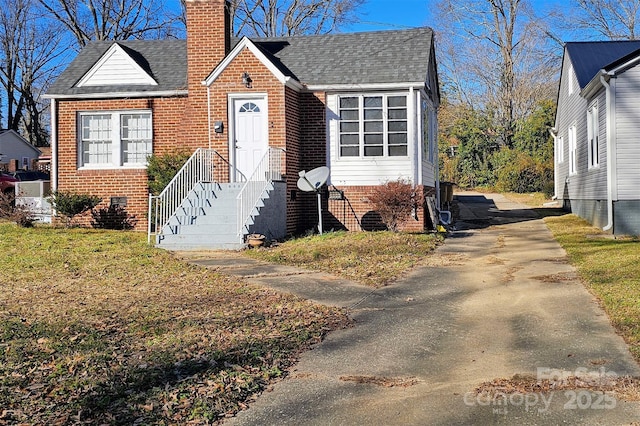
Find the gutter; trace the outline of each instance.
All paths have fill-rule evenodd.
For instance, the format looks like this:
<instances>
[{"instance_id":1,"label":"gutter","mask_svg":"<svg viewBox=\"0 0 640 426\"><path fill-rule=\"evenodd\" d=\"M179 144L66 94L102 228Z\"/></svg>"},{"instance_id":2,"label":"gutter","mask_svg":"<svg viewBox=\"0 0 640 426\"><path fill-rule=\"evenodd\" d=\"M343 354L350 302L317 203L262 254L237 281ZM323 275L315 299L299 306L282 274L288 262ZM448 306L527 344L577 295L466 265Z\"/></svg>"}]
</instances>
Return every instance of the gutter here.
<instances>
[{"instance_id":1,"label":"gutter","mask_svg":"<svg viewBox=\"0 0 640 426\"><path fill-rule=\"evenodd\" d=\"M58 175L58 139L57 134L58 130L57 105L55 98L51 98L50 108L51 124L51 138L50 142L51 150L51 169L50 173L51 179L51 191L57 191Z\"/></svg>"},{"instance_id":2,"label":"gutter","mask_svg":"<svg viewBox=\"0 0 640 426\"><path fill-rule=\"evenodd\" d=\"M606 125L607 147L607 225L603 227L603 231L611 231L614 225L613 200L615 189L615 155L616 136L613 127L613 121L615 117L614 104L613 100L614 94L612 92L610 84L605 77L604 71L600 76L600 81L606 90Z\"/></svg>"}]
</instances>

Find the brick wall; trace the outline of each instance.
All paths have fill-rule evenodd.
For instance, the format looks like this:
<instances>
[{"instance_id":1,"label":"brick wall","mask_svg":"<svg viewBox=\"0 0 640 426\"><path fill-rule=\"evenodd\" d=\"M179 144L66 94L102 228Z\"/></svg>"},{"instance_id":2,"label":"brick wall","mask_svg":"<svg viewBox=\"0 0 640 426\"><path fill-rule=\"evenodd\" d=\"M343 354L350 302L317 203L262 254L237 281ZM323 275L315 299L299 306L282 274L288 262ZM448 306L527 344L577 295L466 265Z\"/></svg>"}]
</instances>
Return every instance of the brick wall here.
<instances>
[{"instance_id":1,"label":"brick wall","mask_svg":"<svg viewBox=\"0 0 640 426\"><path fill-rule=\"evenodd\" d=\"M230 49L230 22L227 0L188 0L184 3L186 7L187 29L187 76L189 99L189 103L182 113L184 129L190 129L184 133L185 143L194 149L200 147L207 147L209 139L207 100L207 89L201 83L224 58Z\"/></svg>"},{"instance_id":2,"label":"brick wall","mask_svg":"<svg viewBox=\"0 0 640 426\"><path fill-rule=\"evenodd\" d=\"M111 197L127 197L127 211L138 219L136 230L147 230L148 194L146 169L132 169L126 168L87 170L78 170L78 146L77 133L79 112L99 110L105 111L135 109L153 109L153 152L159 154L170 151L181 145L180 135L184 133L180 118L186 104L186 97L175 97L171 98L93 100L89 101L59 101L58 106L58 189L99 196L104 200L98 208L107 207ZM86 215L80 223L90 225L90 216Z\"/></svg>"},{"instance_id":3,"label":"brick wall","mask_svg":"<svg viewBox=\"0 0 640 426\"><path fill-rule=\"evenodd\" d=\"M380 218L375 211L368 200L375 190L375 186L341 186L337 188L344 192L345 197L348 201L350 206L354 211L364 230L379 230L384 228L384 225L380 222ZM357 229L352 228L352 222L343 223L345 214L341 204L332 202L327 204L325 216L325 220L328 226L333 226L339 229L338 223L344 224L346 228L352 231ZM420 232L431 229L430 219L425 214L426 205L423 205L418 208L417 215L417 219L411 219L400 228L406 231ZM425 195L433 194L434 189L429 187L419 186L417 191L420 191ZM347 207L347 216L351 210Z\"/></svg>"},{"instance_id":4,"label":"brick wall","mask_svg":"<svg viewBox=\"0 0 640 426\"><path fill-rule=\"evenodd\" d=\"M311 93L302 92L300 98L301 144L301 160L300 169L308 171L321 166L327 166L327 155L326 146L327 142L326 125L326 94L322 92ZM296 233L302 233L317 226L318 221L317 214L317 197L312 193L303 193L298 190L298 206L299 212L296 227Z\"/></svg>"}]
</instances>

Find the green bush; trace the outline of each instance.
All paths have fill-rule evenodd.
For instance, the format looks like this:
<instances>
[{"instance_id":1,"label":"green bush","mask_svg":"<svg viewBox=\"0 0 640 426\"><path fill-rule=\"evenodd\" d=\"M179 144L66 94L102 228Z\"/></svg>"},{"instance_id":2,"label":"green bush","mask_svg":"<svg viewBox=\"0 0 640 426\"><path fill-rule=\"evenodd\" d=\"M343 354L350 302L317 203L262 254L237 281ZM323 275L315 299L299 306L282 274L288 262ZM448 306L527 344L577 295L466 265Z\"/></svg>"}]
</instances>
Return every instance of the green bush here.
<instances>
[{"instance_id":1,"label":"green bush","mask_svg":"<svg viewBox=\"0 0 640 426\"><path fill-rule=\"evenodd\" d=\"M155 196L159 195L162 191L169 183L190 157L189 153L185 151L178 151L160 155L153 155L148 158L148 163L147 170L149 191Z\"/></svg>"},{"instance_id":2,"label":"green bush","mask_svg":"<svg viewBox=\"0 0 640 426\"><path fill-rule=\"evenodd\" d=\"M50 201L57 214L63 215L66 219L66 226L70 227L75 216L82 214L94 208L103 200L99 197L86 194L78 194L73 192L57 191L53 191L50 197Z\"/></svg>"},{"instance_id":3,"label":"green bush","mask_svg":"<svg viewBox=\"0 0 640 426\"><path fill-rule=\"evenodd\" d=\"M137 222L136 216L128 214L125 208L117 205L111 205L109 207L91 211L92 217L92 227L99 229L124 230L130 230L134 228Z\"/></svg>"},{"instance_id":4,"label":"green bush","mask_svg":"<svg viewBox=\"0 0 640 426\"><path fill-rule=\"evenodd\" d=\"M501 191L521 193L536 192L543 192L549 188L549 185L553 183L553 169L550 163L534 158L530 154L514 150L504 149L495 154L492 160L495 168L497 177L495 185L496 189Z\"/></svg>"}]
</instances>

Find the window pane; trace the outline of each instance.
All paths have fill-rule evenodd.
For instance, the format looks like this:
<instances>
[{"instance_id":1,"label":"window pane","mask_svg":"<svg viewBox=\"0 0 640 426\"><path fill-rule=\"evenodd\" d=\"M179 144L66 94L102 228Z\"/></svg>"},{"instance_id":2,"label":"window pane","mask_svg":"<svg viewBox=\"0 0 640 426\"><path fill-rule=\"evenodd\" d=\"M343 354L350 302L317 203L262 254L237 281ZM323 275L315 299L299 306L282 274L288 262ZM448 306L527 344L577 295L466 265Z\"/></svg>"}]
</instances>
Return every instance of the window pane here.
<instances>
[{"instance_id":1,"label":"window pane","mask_svg":"<svg viewBox=\"0 0 640 426\"><path fill-rule=\"evenodd\" d=\"M364 137L364 141L365 145L382 145L383 143L383 135L381 134L366 134Z\"/></svg>"},{"instance_id":2,"label":"window pane","mask_svg":"<svg viewBox=\"0 0 640 426\"><path fill-rule=\"evenodd\" d=\"M340 136L340 141L341 145L358 145L359 143L359 136L356 134L345 134Z\"/></svg>"},{"instance_id":3,"label":"window pane","mask_svg":"<svg viewBox=\"0 0 640 426\"><path fill-rule=\"evenodd\" d=\"M369 109L364 111L364 119L367 120L379 120L383 118L383 113L381 109Z\"/></svg>"},{"instance_id":4,"label":"window pane","mask_svg":"<svg viewBox=\"0 0 640 426\"><path fill-rule=\"evenodd\" d=\"M406 100L407 100L406 96L392 96L388 98L388 106L391 107L406 107Z\"/></svg>"},{"instance_id":5,"label":"window pane","mask_svg":"<svg viewBox=\"0 0 640 426\"><path fill-rule=\"evenodd\" d=\"M407 137L406 133L393 133L389 134L388 139L390 145L407 144Z\"/></svg>"},{"instance_id":6,"label":"window pane","mask_svg":"<svg viewBox=\"0 0 640 426\"><path fill-rule=\"evenodd\" d=\"M145 164L152 151L152 137L151 114L147 113L142 113L138 114L121 114L121 140L122 160L123 164Z\"/></svg>"},{"instance_id":7,"label":"window pane","mask_svg":"<svg viewBox=\"0 0 640 426\"><path fill-rule=\"evenodd\" d=\"M405 121L390 121L388 125L388 129L391 133L391 131L396 132L403 131L407 131L407 122Z\"/></svg>"},{"instance_id":8,"label":"window pane","mask_svg":"<svg viewBox=\"0 0 640 426\"><path fill-rule=\"evenodd\" d=\"M389 119L406 119L407 117L407 113L406 109L390 109L388 112Z\"/></svg>"},{"instance_id":9,"label":"window pane","mask_svg":"<svg viewBox=\"0 0 640 426\"><path fill-rule=\"evenodd\" d=\"M389 156L407 156L407 146L405 145L400 145L396 146L389 146Z\"/></svg>"},{"instance_id":10,"label":"window pane","mask_svg":"<svg viewBox=\"0 0 640 426\"><path fill-rule=\"evenodd\" d=\"M340 131L343 132L357 133L359 130L359 123L357 122L344 122L340 123Z\"/></svg>"},{"instance_id":11,"label":"window pane","mask_svg":"<svg viewBox=\"0 0 640 426\"><path fill-rule=\"evenodd\" d=\"M382 107L382 97L365 97L364 100L364 107L367 108L375 107L380 108Z\"/></svg>"},{"instance_id":12,"label":"window pane","mask_svg":"<svg viewBox=\"0 0 640 426\"><path fill-rule=\"evenodd\" d=\"M346 147L341 147L340 151L340 155L344 157L359 156L359 148L358 146L352 147L353 146L350 146Z\"/></svg>"},{"instance_id":13,"label":"window pane","mask_svg":"<svg viewBox=\"0 0 640 426\"><path fill-rule=\"evenodd\" d=\"M359 114L358 110L342 110L340 113L340 118L343 120L353 120L357 121L359 118Z\"/></svg>"},{"instance_id":14,"label":"window pane","mask_svg":"<svg viewBox=\"0 0 640 426\"><path fill-rule=\"evenodd\" d=\"M372 122L365 122L364 125L364 131L367 132L382 132L383 130L383 122L381 121L374 121Z\"/></svg>"},{"instance_id":15,"label":"window pane","mask_svg":"<svg viewBox=\"0 0 640 426\"><path fill-rule=\"evenodd\" d=\"M359 104L358 99L357 97L342 97L344 98L340 98L340 108L358 108Z\"/></svg>"},{"instance_id":16,"label":"window pane","mask_svg":"<svg viewBox=\"0 0 640 426\"><path fill-rule=\"evenodd\" d=\"M365 146L364 151L364 155L367 156L383 156L383 147L381 146Z\"/></svg>"},{"instance_id":17,"label":"window pane","mask_svg":"<svg viewBox=\"0 0 640 426\"><path fill-rule=\"evenodd\" d=\"M82 155L82 164L106 164L112 161L111 151L112 147L111 114L96 114L94 115L81 115L82 131L81 147Z\"/></svg>"}]
</instances>

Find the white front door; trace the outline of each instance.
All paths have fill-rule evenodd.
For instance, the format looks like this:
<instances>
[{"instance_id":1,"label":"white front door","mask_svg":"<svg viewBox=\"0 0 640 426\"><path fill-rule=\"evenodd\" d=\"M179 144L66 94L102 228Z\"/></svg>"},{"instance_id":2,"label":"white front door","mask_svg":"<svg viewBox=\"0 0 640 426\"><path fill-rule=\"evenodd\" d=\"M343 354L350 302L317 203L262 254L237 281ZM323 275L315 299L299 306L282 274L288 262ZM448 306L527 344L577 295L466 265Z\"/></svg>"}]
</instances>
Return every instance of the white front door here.
<instances>
[{"instance_id":1,"label":"white front door","mask_svg":"<svg viewBox=\"0 0 640 426\"><path fill-rule=\"evenodd\" d=\"M233 100L234 124L233 142L235 153L235 168L247 178L251 176L268 149L267 126L267 118L266 103L264 98L239 98Z\"/></svg>"}]
</instances>

